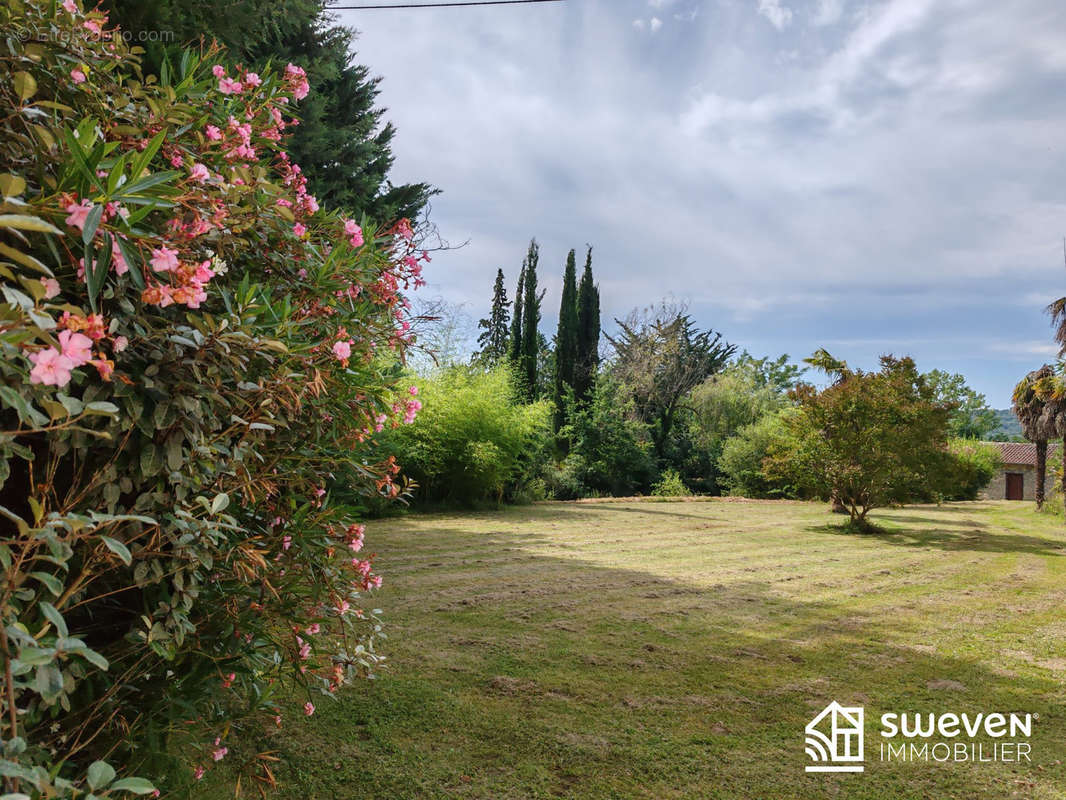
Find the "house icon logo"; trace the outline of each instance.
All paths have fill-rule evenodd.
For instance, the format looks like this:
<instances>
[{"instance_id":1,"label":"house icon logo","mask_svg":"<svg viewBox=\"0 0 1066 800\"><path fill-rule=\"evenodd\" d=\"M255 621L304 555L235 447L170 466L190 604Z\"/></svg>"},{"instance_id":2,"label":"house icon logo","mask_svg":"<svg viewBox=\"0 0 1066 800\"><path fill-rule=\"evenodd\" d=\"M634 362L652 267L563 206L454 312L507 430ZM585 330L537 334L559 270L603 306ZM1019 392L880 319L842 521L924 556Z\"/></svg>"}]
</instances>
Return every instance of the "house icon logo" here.
<instances>
[{"instance_id":1,"label":"house icon logo","mask_svg":"<svg viewBox=\"0 0 1066 800\"><path fill-rule=\"evenodd\" d=\"M864 709L860 707L843 707L834 700L807 724L805 731L806 753L816 763L806 766L806 772L863 772Z\"/></svg>"}]
</instances>

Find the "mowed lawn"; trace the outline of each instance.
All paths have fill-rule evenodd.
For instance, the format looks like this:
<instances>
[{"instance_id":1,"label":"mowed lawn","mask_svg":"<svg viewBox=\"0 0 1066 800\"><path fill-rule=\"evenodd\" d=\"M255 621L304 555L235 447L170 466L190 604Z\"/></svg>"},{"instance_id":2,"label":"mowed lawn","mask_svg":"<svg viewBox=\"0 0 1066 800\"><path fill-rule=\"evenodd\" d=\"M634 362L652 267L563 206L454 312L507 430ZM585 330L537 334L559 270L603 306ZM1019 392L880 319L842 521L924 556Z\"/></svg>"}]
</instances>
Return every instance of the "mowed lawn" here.
<instances>
[{"instance_id":1,"label":"mowed lawn","mask_svg":"<svg viewBox=\"0 0 1066 800\"><path fill-rule=\"evenodd\" d=\"M875 512L882 535L849 535L821 503L717 501L550 503L479 513L411 516L372 524L366 538L387 583L375 601L388 618L387 665L377 681L345 691L336 702L314 698L319 711L310 719L293 715L265 744L277 751L282 798L804 798L1064 798L1066 789L1066 529L1059 518L1036 514L1029 503L965 503ZM880 713L905 710L929 712L1027 712L1035 714L1031 764L880 763ZM867 768L865 774L806 774L803 729L808 720L832 699L866 707Z\"/></svg>"}]
</instances>

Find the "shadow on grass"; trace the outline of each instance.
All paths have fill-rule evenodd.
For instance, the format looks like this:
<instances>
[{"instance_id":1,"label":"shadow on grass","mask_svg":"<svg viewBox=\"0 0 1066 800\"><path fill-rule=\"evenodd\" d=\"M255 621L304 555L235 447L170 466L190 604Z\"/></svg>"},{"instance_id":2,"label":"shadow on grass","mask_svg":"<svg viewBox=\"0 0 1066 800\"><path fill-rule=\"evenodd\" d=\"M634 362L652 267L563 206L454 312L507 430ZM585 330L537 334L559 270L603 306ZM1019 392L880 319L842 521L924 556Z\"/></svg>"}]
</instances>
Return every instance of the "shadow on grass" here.
<instances>
[{"instance_id":1,"label":"shadow on grass","mask_svg":"<svg viewBox=\"0 0 1066 800\"><path fill-rule=\"evenodd\" d=\"M805 601L776 592L769 581L747 580L707 586L671 579L647 570L607 567L588 561L529 552L550 540L536 530L535 515L525 529L504 533L471 531L453 523L429 529L381 532L379 562L388 576L390 561L399 568L380 600L399 635L386 646L394 665L374 683L358 687L261 743L281 758L282 798L552 798L684 797L719 800L743 798L884 800L889 797L1007 797L1010 765L956 766L881 764L868 744L869 770L861 779L804 774L803 726L832 699L867 706L867 741L874 741L880 712L897 709L980 711L1019 709L1054 719L1062 686L1052 680L993 669L995 658L958 658L921 647L906 619L842 599L835 602ZM1063 544L1032 537L978 535L984 551L1047 553ZM928 544L955 550L966 537L958 533L897 531L872 537L890 544ZM1037 725L1032 743L1043 764L1066 754L1060 733ZM1037 772L1020 768L1051 797L1066 789L1061 775ZM470 557L478 552L491 555L494 567L470 574ZM413 565L432 550L434 563Z\"/></svg>"},{"instance_id":2,"label":"shadow on grass","mask_svg":"<svg viewBox=\"0 0 1066 800\"><path fill-rule=\"evenodd\" d=\"M880 513L874 511L871 518L875 525L881 522L887 522L896 523L904 526L919 523L953 527L976 528L986 528L989 524L968 518L964 519L947 519L931 517L896 514ZM923 512L927 510L923 508Z\"/></svg>"},{"instance_id":3,"label":"shadow on grass","mask_svg":"<svg viewBox=\"0 0 1066 800\"><path fill-rule=\"evenodd\" d=\"M974 551L1004 553L1023 553L1045 556L1066 556L1066 541L1051 539L1030 535L994 533L984 530L984 526L975 526L970 530L951 530L903 528L878 528L865 532L859 532L847 526L822 525L805 527L808 532L875 540L894 545L919 548L928 547L957 551ZM873 520L875 527L878 521L889 518L879 517ZM913 521L906 518L899 518L901 522Z\"/></svg>"}]
</instances>

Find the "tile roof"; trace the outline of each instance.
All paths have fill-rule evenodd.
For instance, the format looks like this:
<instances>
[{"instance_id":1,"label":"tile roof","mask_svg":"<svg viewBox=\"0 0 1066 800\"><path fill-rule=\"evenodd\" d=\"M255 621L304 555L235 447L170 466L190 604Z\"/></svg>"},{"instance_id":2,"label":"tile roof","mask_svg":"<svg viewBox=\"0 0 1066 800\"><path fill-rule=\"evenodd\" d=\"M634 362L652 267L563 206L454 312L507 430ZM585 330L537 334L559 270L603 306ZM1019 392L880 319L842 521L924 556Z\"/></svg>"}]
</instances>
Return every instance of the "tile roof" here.
<instances>
[{"instance_id":1,"label":"tile roof","mask_svg":"<svg viewBox=\"0 0 1066 800\"><path fill-rule=\"evenodd\" d=\"M1032 443L998 442L990 442L999 448L1004 465L1021 465L1036 466L1036 445ZM1049 443L1048 455L1049 464L1056 455L1055 447Z\"/></svg>"}]
</instances>

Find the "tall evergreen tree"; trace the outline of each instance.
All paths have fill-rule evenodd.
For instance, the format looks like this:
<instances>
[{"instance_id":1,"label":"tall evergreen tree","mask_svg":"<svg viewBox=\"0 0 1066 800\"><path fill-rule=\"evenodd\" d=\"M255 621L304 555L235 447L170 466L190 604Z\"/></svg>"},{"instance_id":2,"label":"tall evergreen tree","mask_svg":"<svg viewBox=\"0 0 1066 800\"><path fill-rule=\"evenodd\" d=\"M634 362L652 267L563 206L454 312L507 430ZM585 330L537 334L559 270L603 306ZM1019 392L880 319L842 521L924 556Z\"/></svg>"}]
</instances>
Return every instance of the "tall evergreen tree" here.
<instances>
[{"instance_id":1,"label":"tall evergreen tree","mask_svg":"<svg viewBox=\"0 0 1066 800\"><path fill-rule=\"evenodd\" d=\"M574 390L575 369L578 352L578 319L575 251L571 249L568 255L565 268L555 347L554 392L555 413L553 419L554 429L557 433L565 421L564 403L567 390Z\"/></svg>"},{"instance_id":2,"label":"tall evergreen tree","mask_svg":"<svg viewBox=\"0 0 1066 800\"><path fill-rule=\"evenodd\" d=\"M586 262L577 295L577 351L574 375L574 387L575 395L579 402L585 402L590 396L594 386L599 362L600 312L600 301L599 292L593 281L592 266L592 249L590 245L587 252Z\"/></svg>"},{"instance_id":3,"label":"tall evergreen tree","mask_svg":"<svg viewBox=\"0 0 1066 800\"><path fill-rule=\"evenodd\" d=\"M493 297L489 317L478 322L478 328L483 330L478 339L478 344L481 348L479 356L485 363L494 366L507 356L509 340L510 303L507 298L502 268L498 270L494 286Z\"/></svg>"},{"instance_id":4,"label":"tall evergreen tree","mask_svg":"<svg viewBox=\"0 0 1066 800\"><path fill-rule=\"evenodd\" d=\"M140 41L139 34L166 31L174 37L164 44L145 36L145 71L159 72L164 62L177 63L180 48L201 41L217 41L227 49L222 58L231 66L239 63L252 70L261 70L269 61L276 70L291 62L306 69L311 91L294 110L301 124L287 131L286 149L308 178L309 188L322 204L345 211L357 218L364 213L376 224L389 224L404 216L414 220L436 190L424 183L395 186L387 178L393 163L391 145L395 130L377 103L380 78L372 76L367 67L353 63L355 31L336 24L321 0L118 0L104 0L111 19Z\"/></svg>"},{"instance_id":5,"label":"tall evergreen tree","mask_svg":"<svg viewBox=\"0 0 1066 800\"><path fill-rule=\"evenodd\" d=\"M514 307L514 313L511 321L509 355L509 359L517 377L520 373L520 367L523 343L523 308L524 300L523 293L526 269L526 262L523 261L516 288Z\"/></svg>"},{"instance_id":6,"label":"tall evergreen tree","mask_svg":"<svg viewBox=\"0 0 1066 800\"><path fill-rule=\"evenodd\" d=\"M539 260L539 248L534 238L530 244L525 263L524 272L522 324L521 334L522 338L520 366L519 373L525 383L526 397L531 401L537 398L537 372L539 352L538 326L540 319L540 307L542 296L537 293L537 268Z\"/></svg>"}]
</instances>

